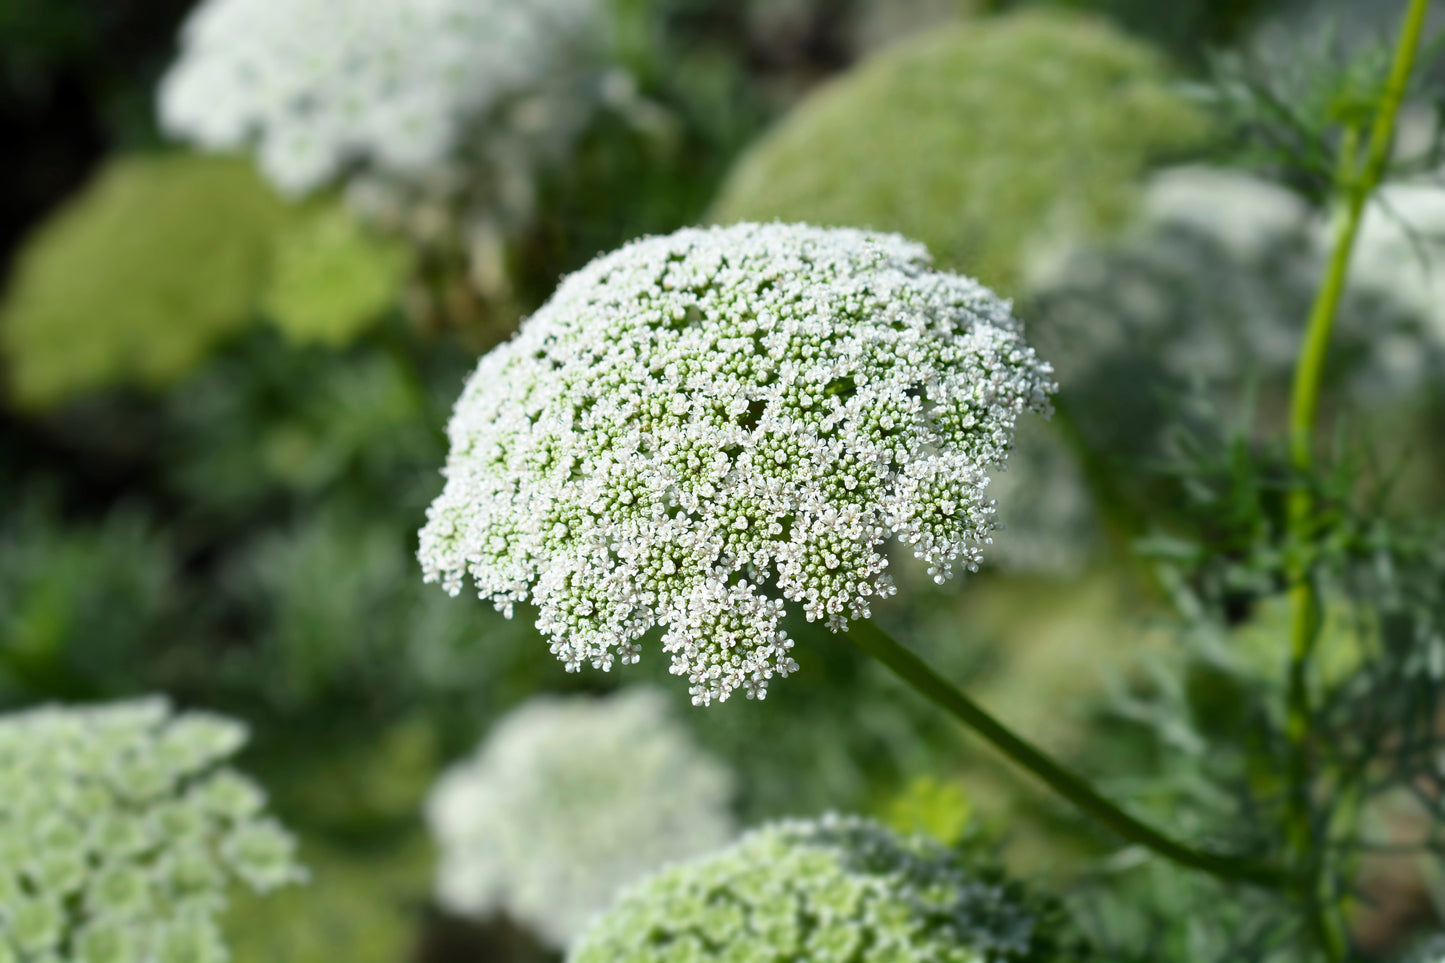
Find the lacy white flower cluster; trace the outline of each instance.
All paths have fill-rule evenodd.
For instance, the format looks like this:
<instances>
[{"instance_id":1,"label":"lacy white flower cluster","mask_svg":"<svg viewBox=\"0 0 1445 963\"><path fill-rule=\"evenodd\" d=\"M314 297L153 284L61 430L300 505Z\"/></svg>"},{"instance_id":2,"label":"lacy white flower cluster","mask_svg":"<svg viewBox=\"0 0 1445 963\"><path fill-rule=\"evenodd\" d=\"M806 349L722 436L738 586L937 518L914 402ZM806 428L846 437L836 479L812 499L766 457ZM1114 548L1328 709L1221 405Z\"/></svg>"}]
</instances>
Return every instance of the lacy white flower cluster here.
<instances>
[{"instance_id":1,"label":"lacy white flower cluster","mask_svg":"<svg viewBox=\"0 0 1445 963\"><path fill-rule=\"evenodd\" d=\"M429 510L419 549L426 576L459 593L466 575L505 612L530 597L539 607L538 624L567 668L637 661L640 637L657 625L674 673L688 678L695 703L725 699L737 689L761 697L771 676L795 668L781 621L787 600L837 631L894 590L883 549L896 536L943 582L960 564L973 568L996 520L985 488L991 467L1004 464L1018 416L1047 410L1051 370L1026 343L1008 305L971 279L932 270L925 248L895 235L797 225L748 225L689 230L633 243L570 276L511 342L484 356L454 409L445 489Z\"/></svg>"},{"instance_id":2,"label":"lacy white flower cluster","mask_svg":"<svg viewBox=\"0 0 1445 963\"><path fill-rule=\"evenodd\" d=\"M489 127L513 133L575 124L576 78L596 61L596 39L602 31L596 0L204 0L184 26L181 57L163 80L159 97L162 125L170 132L208 149L234 149L255 144L267 175L282 191L300 195L356 168L407 180L436 173Z\"/></svg>"},{"instance_id":3,"label":"lacy white flower cluster","mask_svg":"<svg viewBox=\"0 0 1445 963\"><path fill-rule=\"evenodd\" d=\"M961 864L957 854L926 836L900 837L878 824L855 817L826 816L816 821L782 821L751 832L728 850L666 870L629 891L581 937L568 958L569 963L706 963L710 961L861 963L926 960L935 963L1007 963L1058 961L1076 958L1057 908L992 873L975 871Z\"/></svg>"},{"instance_id":4,"label":"lacy white flower cluster","mask_svg":"<svg viewBox=\"0 0 1445 963\"><path fill-rule=\"evenodd\" d=\"M87 708L48 707L0 717L0 961L74 961L78 963L140 963L144 961L223 961L228 955L214 920L236 880L262 892L301 879L291 836L263 813L264 795L251 781L217 763L233 754L247 737L242 725L204 712L173 715L164 700L154 699Z\"/></svg>"},{"instance_id":5,"label":"lacy white flower cluster","mask_svg":"<svg viewBox=\"0 0 1445 963\"><path fill-rule=\"evenodd\" d=\"M436 891L441 905L454 912L479 918L501 910L557 947L565 947L595 914L608 906L620 890L670 861L693 856L727 843L735 833L728 807L733 790L731 773L703 753L669 713L663 696L653 689L636 689L605 697L537 698L515 711L496 726L477 754L445 773L430 797L426 814L442 853Z\"/></svg>"}]
</instances>

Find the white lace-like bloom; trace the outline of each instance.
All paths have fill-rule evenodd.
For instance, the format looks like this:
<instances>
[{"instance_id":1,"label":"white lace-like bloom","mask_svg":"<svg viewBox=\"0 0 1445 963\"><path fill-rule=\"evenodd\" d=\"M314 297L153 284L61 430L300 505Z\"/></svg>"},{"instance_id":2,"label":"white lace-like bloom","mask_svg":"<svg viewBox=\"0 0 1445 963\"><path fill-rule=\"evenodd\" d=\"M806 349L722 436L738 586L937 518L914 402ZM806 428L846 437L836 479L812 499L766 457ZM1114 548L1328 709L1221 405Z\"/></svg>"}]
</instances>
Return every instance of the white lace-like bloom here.
<instances>
[{"instance_id":1,"label":"white lace-like bloom","mask_svg":"<svg viewBox=\"0 0 1445 963\"><path fill-rule=\"evenodd\" d=\"M222 961L228 957L214 919L225 904L227 889L238 881L262 892L301 879L291 836L263 813L264 795L251 781L218 763L233 754L247 738L243 725L205 713L172 714L164 700L152 699L87 708L47 707L0 717L0 960L125 963L147 961Z\"/></svg>"},{"instance_id":2,"label":"white lace-like bloom","mask_svg":"<svg viewBox=\"0 0 1445 963\"><path fill-rule=\"evenodd\" d=\"M597 61L597 38L603 30L595 0L204 0L183 28L181 57L164 79L159 96L162 125L170 132L208 149L235 149L255 144L266 173L279 188L293 195L308 192L353 169L409 180L444 168L490 128L521 135L546 127L575 125L576 79Z\"/></svg>"},{"instance_id":3,"label":"white lace-like bloom","mask_svg":"<svg viewBox=\"0 0 1445 963\"><path fill-rule=\"evenodd\" d=\"M674 673L688 678L695 703L725 699L737 689L761 697L771 676L794 669L781 621L787 601L837 631L894 591L884 552L892 537L911 547L941 582L960 565L974 568L996 520L986 489L989 469L1006 460L1016 420L1024 411L1047 411L1051 370L1026 343L1008 304L969 278L932 270L925 248L895 235L794 225L743 225L644 239L596 260L567 280L511 341L483 358L454 409L445 489L430 508L419 548L425 574L456 594L469 573L481 595L509 614L514 603L530 599L539 607L538 625L568 669L637 661L641 636L660 625Z\"/></svg>"},{"instance_id":4,"label":"white lace-like bloom","mask_svg":"<svg viewBox=\"0 0 1445 963\"><path fill-rule=\"evenodd\" d=\"M663 696L643 688L600 698L536 698L500 721L476 755L445 773L429 798L427 816L441 853L437 885L438 902L453 913L481 917L501 910L557 947L565 947L595 914L608 906L619 891L667 862L696 855L726 843L735 833L728 806L732 790L732 774L701 752L669 713Z\"/></svg>"},{"instance_id":5,"label":"white lace-like bloom","mask_svg":"<svg viewBox=\"0 0 1445 963\"><path fill-rule=\"evenodd\" d=\"M668 869L629 891L577 941L568 963L703 963L729 961L836 963L883 963L887 961L929 961L933 963L1057 963L1078 958L1059 909L993 873L962 866L959 855L926 836L901 837L863 818L830 816L814 821L783 821L750 832L730 849Z\"/></svg>"}]
</instances>

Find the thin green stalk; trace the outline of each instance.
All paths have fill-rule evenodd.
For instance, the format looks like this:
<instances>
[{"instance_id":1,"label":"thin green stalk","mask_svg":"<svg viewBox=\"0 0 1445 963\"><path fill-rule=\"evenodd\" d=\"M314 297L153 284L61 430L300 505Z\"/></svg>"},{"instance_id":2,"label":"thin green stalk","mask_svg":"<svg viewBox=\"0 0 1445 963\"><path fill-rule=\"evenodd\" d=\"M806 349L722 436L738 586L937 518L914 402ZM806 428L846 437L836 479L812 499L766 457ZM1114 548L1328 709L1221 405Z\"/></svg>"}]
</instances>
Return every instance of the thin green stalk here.
<instances>
[{"instance_id":1,"label":"thin green stalk","mask_svg":"<svg viewBox=\"0 0 1445 963\"><path fill-rule=\"evenodd\" d=\"M864 620L853 623L846 635L865 653L881 662L917 691L983 737L1008 758L1031 773L1086 814L1125 839L1145 847L1174 862L1224 878L1278 889L1286 881L1280 869L1251 860L1218 855L1188 846L1143 823L1100 794L1089 783L1007 728L876 625Z\"/></svg>"},{"instance_id":2,"label":"thin green stalk","mask_svg":"<svg viewBox=\"0 0 1445 963\"><path fill-rule=\"evenodd\" d=\"M1423 30L1429 0L1410 0L1384 92L1373 125L1363 168L1356 172L1357 135L1352 130L1342 143L1339 178L1344 200L1335 220L1333 248L1323 280L1311 310L1295 374L1290 423L1291 464L1297 479L1289 500L1289 523L1296 554L1290 574L1292 617L1288 682L1286 734L1290 747L1286 840L1294 866L1307 887L1300 895L1311 911L1311 929L1331 961L1345 958L1344 938L1319 905L1320 854L1316 850L1310 803L1309 739L1314 715L1308 685L1310 663L1318 634L1320 601L1310 571L1309 553L1314 537L1316 504L1307 480L1314 468L1314 437L1325 362L1356 239L1366 204L1383 177L1392 145L1397 114L1406 92Z\"/></svg>"}]
</instances>

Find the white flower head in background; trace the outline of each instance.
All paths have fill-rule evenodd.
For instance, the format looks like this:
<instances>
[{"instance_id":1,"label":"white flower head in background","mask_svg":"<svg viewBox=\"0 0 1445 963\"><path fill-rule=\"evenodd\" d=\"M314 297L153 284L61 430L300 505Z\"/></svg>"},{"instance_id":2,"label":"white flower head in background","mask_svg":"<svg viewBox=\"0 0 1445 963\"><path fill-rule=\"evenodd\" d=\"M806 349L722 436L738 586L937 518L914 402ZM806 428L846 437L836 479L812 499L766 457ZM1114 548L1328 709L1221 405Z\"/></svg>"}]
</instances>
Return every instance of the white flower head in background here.
<instances>
[{"instance_id":1,"label":"white flower head in background","mask_svg":"<svg viewBox=\"0 0 1445 963\"><path fill-rule=\"evenodd\" d=\"M860 960L926 960L941 963L1052 963L1079 958L1060 910L993 872L965 866L957 853L925 836L901 837L869 820L831 815L809 821L784 821L753 830L729 849L665 870L628 891L576 941L568 963L674 963L806 960L812 963L849 963Z\"/></svg>"},{"instance_id":2,"label":"white flower head in background","mask_svg":"<svg viewBox=\"0 0 1445 963\"><path fill-rule=\"evenodd\" d=\"M264 892L302 879L291 836L263 813L264 795L251 781L221 764L246 741L245 727L222 717L197 712L173 714L164 700L153 699L81 708L45 707L0 717L0 961L74 960L78 963L225 960L228 956L215 922L236 882Z\"/></svg>"},{"instance_id":3,"label":"white flower head in background","mask_svg":"<svg viewBox=\"0 0 1445 963\"><path fill-rule=\"evenodd\" d=\"M596 0L203 0L182 29L180 57L163 80L158 100L164 129L206 149L232 150L254 146L267 176L281 191L299 196L355 171L410 182L452 169L465 151L491 139L514 144L555 128L576 129L582 96L577 84L593 78L602 27Z\"/></svg>"},{"instance_id":4,"label":"white flower head in background","mask_svg":"<svg viewBox=\"0 0 1445 963\"><path fill-rule=\"evenodd\" d=\"M607 907L620 890L666 863L700 854L725 843L735 834L729 808L733 779L728 770L702 753L669 712L661 692L639 688L604 697L536 698L498 722L476 755L443 774L428 800L427 817L441 853L437 884L438 903L452 912L478 918L502 911L556 947L565 947L594 915Z\"/></svg>"},{"instance_id":5,"label":"white flower head in background","mask_svg":"<svg viewBox=\"0 0 1445 963\"><path fill-rule=\"evenodd\" d=\"M511 341L484 356L454 408L445 489L429 510L419 549L426 577L457 594L467 577L504 612L529 599L539 607L538 625L568 669L638 661L640 637L658 625L675 674L688 678L695 704L725 699L738 690L761 697L771 676L795 669L781 622L787 602L837 631L895 590L885 553L891 539L907 544L940 583L960 567L975 568L995 522L987 473L1007 459L1016 421L1025 411L1047 412L1051 370L1028 346L1008 304L969 278L934 270L924 247L895 235L774 223L687 230L630 244L571 275Z\"/></svg>"}]
</instances>

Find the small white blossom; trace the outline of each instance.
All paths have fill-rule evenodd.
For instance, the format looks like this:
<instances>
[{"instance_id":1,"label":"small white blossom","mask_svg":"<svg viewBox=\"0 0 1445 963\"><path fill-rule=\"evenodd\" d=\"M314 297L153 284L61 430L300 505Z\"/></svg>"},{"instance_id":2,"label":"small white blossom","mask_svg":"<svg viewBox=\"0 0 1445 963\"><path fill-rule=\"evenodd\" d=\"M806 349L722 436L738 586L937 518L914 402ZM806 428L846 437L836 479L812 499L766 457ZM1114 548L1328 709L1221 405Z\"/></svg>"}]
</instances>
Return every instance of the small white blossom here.
<instances>
[{"instance_id":1,"label":"small white blossom","mask_svg":"<svg viewBox=\"0 0 1445 963\"><path fill-rule=\"evenodd\" d=\"M266 174L282 191L299 195L357 171L410 181L446 170L465 151L494 138L512 152L542 129L576 129L583 96L578 83L595 82L601 24L597 0L204 0L183 27L180 58L163 80L158 101L164 129L209 150L255 146Z\"/></svg>"},{"instance_id":2,"label":"small white blossom","mask_svg":"<svg viewBox=\"0 0 1445 963\"><path fill-rule=\"evenodd\" d=\"M930 961L940 963L1054 963L1078 958L1058 910L994 873L965 867L957 854L926 836L900 837L870 820L830 815L814 821L782 821L751 832L729 849L664 871L630 890L583 934L568 957L569 963L707 963L711 961L808 961L812 963L870 963L888 961Z\"/></svg>"},{"instance_id":3,"label":"small white blossom","mask_svg":"<svg viewBox=\"0 0 1445 963\"><path fill-rule=\"evenodd\" d=\"M251 781L220 764L245 742L245 727L222 717L196 712L173 715L163 699L151 699L84 708L46 707L0 717L0 960L126 963L146 961L224 961L228 956L215 922L235 881L263 892L301 879L291 836L263 813L264 795Z\"/></svg>"},{"instance_id":4,"label":"small white blossom","mask_svg":"<svg viewBox=\"0 0 1445 963\"><path fill-rule=\"evenodd\" d=\"M693 856L728 842L735 833L728 806L732 792L732 774L702 752L669 713L661 693L642 688L605 697L536 698L500 721L476 755L445 773L428 799L427 816L441 852L437 884L438 902L455 913L481 917L501 910L555 946L565 947L593 915L607 906L621 889L670 861Z\"/></svg>"},{"instance_id":5,"label":"small white blossom","mask_svg":"<svg viewBox=\"0 0 1445 963\"><path fill-rule=\"evenodd\" d=\"M483 358L454 409L445 489L430 509L419 547L426 578L459 593L466 576L505 613L529 598L539 607L538 624L568 669L637 661L641 636L658 626L675 674L686 676L698 705L742 691L761 698L771 677L795 669L781 621L788 602L837 631L895 590L884 552L891 538L908 545L938 582L981 561L980 547L995 525L987 472L1006 460L1016 421L1025 411L1047 411L1051 369L1028 346L1008 304L969 278L932 270L925 248L895 235L794 225L744 225L644 239L595 261L568 279L512 340Z\"/></svg>"}]
</instances>

